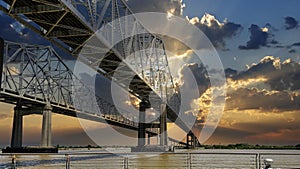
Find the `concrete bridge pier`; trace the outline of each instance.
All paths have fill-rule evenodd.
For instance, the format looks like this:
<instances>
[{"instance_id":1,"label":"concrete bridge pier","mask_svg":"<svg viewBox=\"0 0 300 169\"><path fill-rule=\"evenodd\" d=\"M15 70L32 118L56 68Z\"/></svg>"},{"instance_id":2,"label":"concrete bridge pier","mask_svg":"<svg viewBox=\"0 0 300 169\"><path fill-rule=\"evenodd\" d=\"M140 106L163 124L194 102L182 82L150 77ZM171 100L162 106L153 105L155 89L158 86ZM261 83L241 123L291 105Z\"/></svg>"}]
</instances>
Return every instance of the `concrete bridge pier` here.
<instances>
[{"instance_id":1,"label":"concrete bridge pier","mask_svg":"<svg viewBox=\"0 0 300 169\"><path fill-rule=\"evenodd\" d=\"M150 142L151 138L151 136L152 135L148 134L147 141L147 145L150 145L151 144L151 140Z\"/></svg>"},{"instance_id":2,"label":"concrete bridge pier","mask_svg":"<svg viewBox=\"0 0 300 169\"><path fill-rule=\"evenodd\" d=\"M141 101L139 107L139 115L138 132L138 147L142 147L145 146L146 133L145 118L145 113L147 108L149 108L149 106L147 102L145 101Z\"/></svg>"},{"instance_id":3,"label":"concrete bridge pier","mask_svg":"<svg viewBox=\"0 0 300 169\"><path fill-rule=\"evenodd\" d=\"M52 109L50 104L46 104L44 108L42 110L43 117L42 124L42 134L41 147L51 147L51 134L52 118Z\"/></svg>"},{"instance_id":4,"label":"concrete bridge pier","mask_svg":"<svg viewBox=\"0 0 300 169\"><path fill-rule=\"evenodd\" d=\"M14 109L14 114L12 132L11 143L11 147L12 148L4 149L5 152L12 153L16 152L17 153L23 153L27 152L27 151L32 153L37 152L58 152L52 148L54 147L51 147L51 122L52 109L50 104L46 104L44 107L30 108L24 108L21 106L16 106ZM42 134L41 147L39 148L24 148L22 147L23 127L23 116L30 115L32 114L41 114L43 115L42 126Z\"/></svg>"},{"instance_id":5,"label":"concrete bridge pier","mask_svg":"<svg viewBox=\"0 0 300 169\"><path fill-rule=\"evenodd\" d=\"M15 106L14 110L13 125L12 134L11 143L11 147L14 148L18 148L22 147L22 143L23 129L23 114L21 110L22 108L19 106Z\"/></svg>"},{"instance_id":6,"label":"concrete bridge pier","mask_svg":"<svg viewBox=\"0 0 300 169\"><path fill-rule=\"evenodd\" d=\"M193 148L198 147L200 146L200 144L197 138L193 132L191 130L187 135L186 142L187 148L195 149Z\"/></svg>"},{"instance_id":7,"label":"concrete bridge pier","mask_svg":"<svg viewBox=\"0 0 300 169\"><path fill-rule=\"evenodd\" d=\"M166 105L162 104L164 105L161 105L161 109L160 124L160 146L168 146L168 142L167 127L167 114Z\"/></svg>"}]
</instances>

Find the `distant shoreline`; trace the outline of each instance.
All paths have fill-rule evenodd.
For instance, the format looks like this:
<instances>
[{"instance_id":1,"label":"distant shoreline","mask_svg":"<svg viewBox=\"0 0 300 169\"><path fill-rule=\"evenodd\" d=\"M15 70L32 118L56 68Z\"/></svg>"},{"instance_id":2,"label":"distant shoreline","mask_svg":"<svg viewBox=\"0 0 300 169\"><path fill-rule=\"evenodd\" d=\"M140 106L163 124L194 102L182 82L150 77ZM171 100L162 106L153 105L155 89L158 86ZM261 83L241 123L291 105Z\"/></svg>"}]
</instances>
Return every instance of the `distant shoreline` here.
<instances>
[{"instance_id":1,"label":"distant shoreline","mask_svg":"<svg viewBox=\"0 0 300 169\"><path fill-rule=\"evenodd\" d=\"M257 145L259 144L253 145L244 143L240 143L238 144L219 145L201 145L200 147L196 147L196 149L238 149L242 150L245 149L247 150L248 149L267 150L300 150L300 144L294 145ZM60 150L64 150L81 149L96 149L115 148L129 148L132 146L96 146L92 145L80 146L61 146L57 145L56 147ZM182 147L176 147L179 149L184 148Z\"/></svg>"},{"instance_id":2,"label":"distant shoreline","mask_svg":"<svg viewBox=\"0 0 300 169\"><path fill-rule=\"evenodd\" d=\"M234 149L241 150L300 150L300 144L294 145L257 145L259 144L254 145L243 143L238 143L240 144L216 145L202 145L198 147L195 148L195 150L198 149L215 149L234 150ZM54 146L56 147L60 150L97 150L109 148L131 148L131 146L107 146L87 145L80 145L76 146L74 145L70 146L66 145L58 145ZM184 147L174 147L177 149L184 149ZM6 147L2 147L3 150Z\"/></svg>"}]
</instances>

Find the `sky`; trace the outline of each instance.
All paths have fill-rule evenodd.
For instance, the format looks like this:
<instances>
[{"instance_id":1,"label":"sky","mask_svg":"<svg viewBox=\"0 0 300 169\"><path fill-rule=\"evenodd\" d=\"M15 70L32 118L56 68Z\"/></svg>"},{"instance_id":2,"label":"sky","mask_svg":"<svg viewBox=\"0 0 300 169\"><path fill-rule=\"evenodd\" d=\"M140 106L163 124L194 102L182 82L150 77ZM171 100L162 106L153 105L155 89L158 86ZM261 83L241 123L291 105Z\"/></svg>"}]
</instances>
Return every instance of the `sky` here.
<instances>
[{"instance_id":1,"label":"sky","mask_svg":"<svg viewBox=\"0 0 300 169\"><path fill-rule=\"evenodd\" d=\"M137 0L129 0L128 4L135 12L165 12L185 18L192 24L200 29L209 39L216 49L223 65L227 84L226 90L227 92L225 108L219 124L213 135L203 144L223 144L240 143L278 145L295 145L300 143L300 26L300 14L299 10L300 0L253 0L249 1L233 0L187 0L183 1L173 0L146 0L142 2ZM192 64L184 65L177 72L184 76L184 68L190 68L196 78L201 97L190 100L200 108L196 111L199 118L206 118L208 103L211 99L209 93L211 89L203 65L197 65L193 64L194 53L180 45L170 46L174 51L181 51L175 56L182 58ZM79 145L93 144L92 140L85 134L77 119L53 114L53 144L68 145L68 144ZM0 13L1 23L0 36L7 40L48 45L51 44L2 13ZM38 145L40 141L41 121L41 116L33 115L24 118L24 145ZM5 146L10 144L10 137L13 113L13 106L0 103L0 145ZM112 143L109 139L103 141L103 145ZM134 136L134 132L124 131ZM103 126L103 132L109 133Z\"/></svg>"}]
</instances>

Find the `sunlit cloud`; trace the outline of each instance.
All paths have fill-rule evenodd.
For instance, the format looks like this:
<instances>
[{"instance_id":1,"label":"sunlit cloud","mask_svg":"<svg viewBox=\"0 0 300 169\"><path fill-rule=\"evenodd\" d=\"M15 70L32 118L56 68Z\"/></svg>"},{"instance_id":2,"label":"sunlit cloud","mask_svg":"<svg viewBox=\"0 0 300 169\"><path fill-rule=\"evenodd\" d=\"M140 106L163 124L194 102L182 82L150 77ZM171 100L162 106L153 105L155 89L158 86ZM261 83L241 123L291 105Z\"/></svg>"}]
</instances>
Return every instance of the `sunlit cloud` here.
<instances>
[{"instance_id":1,"label":"sunlit cloud","mask_svg":"<svg viewBox=\"0 0 300 169\"><path fill-rule=\"evenodd\" d=\"M235 90L241 88L250 88L254 87L263 88L269 88L271 87L267 84L264 83L268 80L268 79L264 77L257 77L259 78L254 78L238 80L234 80L230 78L227 79L227 86L228 86L227 90L232 91L230 90Z\"/></svg>"},{"instance_id":2,"label":"sunlit cloud","mask_svg":"<svg viewBox=\"0 0 300 169\"><path fill-rule=\"evenodd\" d=\"M208 13L205 13L201 18L195 17L194 17L190 19L187 15L186 19L192 24L196 26L207 36L214 46L218 48L225 49L225 39L227 38L231 38L235 36L242 30L242 26L239 24L235 24L237 23L230 22L226 19L222 22L221 22L214 16Z\"/></svg>"},{"instance_id":3,"label":"sunlit cloud","mask_svg":"<svg viewBox=\"0 0 300 169\"><path fill-rule=\"evenodd\" d=\"M209 27L213 26L213 24L217 24L219 27L223 27L224 25L224 23L221 23L215 18L216 17L207 13L205 14L203 14L205 15L201 18L200 23Z\"/></svg>"},{"instance_id":4,"label":"sunlit cloud","mask_svg":"<svg viewBox=\"0 0 300 169\"><path fill-rule=\"evenodd\" d=\"M264 32L268 32L270 30L268 29L270 28L264 27L260 29Z\"/></svg>"},{"instance_id":5,"label":"sunlit cloud","mask_svg":"<svg viewBox=\"0 0 300 169\"><path fill-rule=\"evenodd\" d=\"M270 56L266 56L257 63L255 63L247 70L243 72L238 72L227 78L227 85L226 89L227 93L226 100L226 104L224 112L224 120L221 121L220 125L224 127L229 127L236 128L238 123L264 123L264 121L272 122L272 120L293 124L297 121L295 112L300 108L300 92L296 90L275 90L273 85L281 81L274 81L273 78L283 78L291 76L292 78L300 69L299 64L294 62L290 58L282 62L278 57ZM194 64L189 64L181 69L181 82L179 85L183 85L189 80L184 75L187 68L192 71L197 82L200 93L200 97L189 100L189 108L186 108L186 113L194 115L201 124L209 123L207 119L208 114L213 113L214 108L217 109L217 104L213 105L212 102L214 99L211 94L214 87L209 86L209 78L206 73L205 68L203 70L198 67L202 67ZM208 79L207 81L203 79Z\"/></svg>"},{"instance_id":6,"label":"sunlit cloud","mask_svg":"<svg viewBox=\"0 0 300 169\"><path fill-rule=\"evenodd\" d=\"M273 56L265 56L264 58L260 60L260 63L264 64L265 63L272 62L274 67L277 69L280 69L281 67L281 62L279 57L276 57L276 58ZM258 64L253 64L253 66L257 65Z\"/></svg>"},{"instance_id":7,"label":"sunlit cloud","mask_svg":"<svg viewBox=\"0 0 300 169\"><path fill-rule=\"evenodd\" d=\"M167 18L169 19L173 16L174 16L176 9L177 8L173 8L169 9L166 13L167 13Z\"/></svg>"},{"instance_id":8,"label":"sunlit cloud","mask_svg":"<svg viewBox=\"0 0 300 169\"><path fill-rule=\"evenodd\" d=\"M169 56L168 61L170 62L178 60L187 59L191 57L193 53L193 50L187 49L189 50L187 50L183 53L175 54L171 56Z\"/></svg>"}]
</instances>

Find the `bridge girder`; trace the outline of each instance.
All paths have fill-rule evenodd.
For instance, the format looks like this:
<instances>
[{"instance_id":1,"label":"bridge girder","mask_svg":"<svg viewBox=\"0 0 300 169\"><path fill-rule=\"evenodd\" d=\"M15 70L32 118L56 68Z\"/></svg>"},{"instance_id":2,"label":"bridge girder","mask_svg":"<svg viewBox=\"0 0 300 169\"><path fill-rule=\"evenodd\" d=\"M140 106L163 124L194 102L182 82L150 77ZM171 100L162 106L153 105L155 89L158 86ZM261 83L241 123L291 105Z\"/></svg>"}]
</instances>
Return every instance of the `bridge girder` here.
<instances>
[{"instance_id":1,"label":"bridge girder","mask_svg":"<svg viewBox=\"0 0 300 169\"><path fill-rule=\"evenodd\" d=\"M167 57L165 51L163 42L161 37L149 33L136 19L131 30L126 30L118 18L132 13L123 0L112 0L98 1L88 0L84 1L78 0L41 0L43 1L28 0L24 1L20 0L3 0L8 4L7 8L0 5L0 9L34 31L38 33L69 53L76 57L82 50L95 49L95 46L89 46L87 43L95 32L103 25L115 20L115 25L111 25L107 30L113 34L104 34L108 42L112 42L116 33L121 37L127 34L131 38L125 38L110 50L105 52L99 58L99 53L94 54L95 57L86 56L87 60L85 63L109 79L114 81L122 87L126 82L130 81L129 89L125 84L125 89L137 97L141 100L149 98L150 93L155 93L152 99L158 99L157 103L165 102L173 106L168 106L168 117L175 121L177 118L178 106L180 103L179 98L176 93L174 83L169 68ZM182 121L178 120L179 124L185 131L189 130ZM135 31L143 30L146 34L134 35ZM134 59L128 61L128 56L132 56ZM116 72L120 74L115 79ZM142 53L136 53L136 51L142 51ZM161 52L156 50L161 48ZM128 78L134 75L132 79Z\"/></svg>"}]
</instances>

